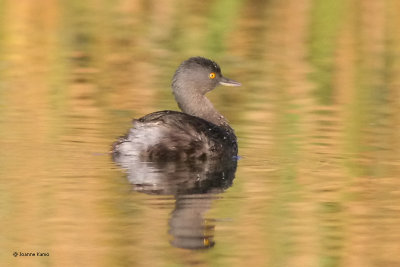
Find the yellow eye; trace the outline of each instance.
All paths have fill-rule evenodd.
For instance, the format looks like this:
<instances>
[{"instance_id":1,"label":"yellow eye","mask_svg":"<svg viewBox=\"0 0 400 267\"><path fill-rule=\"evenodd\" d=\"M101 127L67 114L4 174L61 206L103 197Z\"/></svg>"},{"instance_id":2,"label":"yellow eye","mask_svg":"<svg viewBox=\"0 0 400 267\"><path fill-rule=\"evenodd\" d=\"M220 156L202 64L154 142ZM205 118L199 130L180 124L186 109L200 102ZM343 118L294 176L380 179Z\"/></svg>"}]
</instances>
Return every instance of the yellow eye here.
<instances>
[{"instance_id":1,"label":"yellow eye","mask_svg":"<svg viewBox=\"0 0 400 267\"><path fill-rule=\"evenodd\" d=\"M214 79L216 76L217 75L213 72L209 74L209 78L212 79Z\"/></svg>"}]
</instances>

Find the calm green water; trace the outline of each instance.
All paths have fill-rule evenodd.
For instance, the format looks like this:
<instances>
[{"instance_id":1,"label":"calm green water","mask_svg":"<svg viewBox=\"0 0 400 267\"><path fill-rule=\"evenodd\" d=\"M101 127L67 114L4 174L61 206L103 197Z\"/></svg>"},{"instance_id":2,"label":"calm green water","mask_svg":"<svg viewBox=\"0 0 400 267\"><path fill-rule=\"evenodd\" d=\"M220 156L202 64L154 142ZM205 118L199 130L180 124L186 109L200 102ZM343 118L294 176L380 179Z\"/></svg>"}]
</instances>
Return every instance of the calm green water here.
<instances>
[{"instance_id":1,"label":"calm green water","mask_svg":"<svg viewBox=\"0 0 400 267\"><path fill-rule=\"evenodd\" d=\"M22 1L0 0L0 266L359 266L400 266L400 37L399 0L285 1L172 1L95 0L83 1ZM220 87L208 95L218 109L229 119L238 136L240 159L237 166L231 166L228 179L218 180L221 176L203 175L206 188L193 186L189 180L183 194L175 196L177 184L145 189L131 182L136 170L123 170L113 162L108 152L112 143L130 127L130 119L158 110L177 109L170 90L170 79L181 60L198 55L212 58L220 64L225 75L242 83L242 87L230 88ZM171 166L157 177L187 181L186 169ZM38 253L49 256L23 256L19 253Z\"/></svg>"}]
</instances>

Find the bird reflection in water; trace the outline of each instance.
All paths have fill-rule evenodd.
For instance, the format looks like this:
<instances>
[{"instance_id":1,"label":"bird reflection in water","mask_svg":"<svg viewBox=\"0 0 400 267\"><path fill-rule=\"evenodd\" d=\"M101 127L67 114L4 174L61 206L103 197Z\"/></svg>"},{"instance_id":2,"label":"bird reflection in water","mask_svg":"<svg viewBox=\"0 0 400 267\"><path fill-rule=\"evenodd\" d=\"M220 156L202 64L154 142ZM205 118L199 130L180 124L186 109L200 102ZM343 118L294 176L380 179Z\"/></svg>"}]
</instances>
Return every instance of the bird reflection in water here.
<instances>
[{"instance_id":1,"label":"bird reflection in water","mask_svg":"<svg viewBox=\"0 0 400 267\"><path fill-rule=\"evenodd\" d=\"M192 249L208 248L213 246L214 226L211 221L205 220L204 215L209 210L213 199L231 185L235 174L237 163L236 159L238 150L237 140L233 130L228 123L227 119L216 110L205 94L220 85L229 86L242 86L239 82L224 77L218 64L210 59L199 57L192 57L181 63L177 69L172 79L172 90L179 107L183 112L172 111L168 110L155 112L133 121L133 126L126 135L118 139L112 146L112 152L114 161L127 170L129 180L136 191L149 194L172 195L176 198L175 207L169 222L172 239L171 244L177 247Z\"/></svg>"},{"instance_id":2,"label":"bird reflection in water","mask_svg":"<svg viewBox=\"0 0 400 267\"><path fill-rule=\"evenodd\" d=\"M205 214L211 207L213 201L220 196L217 196L231 186L235 175L238 160L230 158L224 158L217 160L183 162L177 161L155 162L145 162L126 156L114 154L113 160L121 167L126 170L129 182L133 185L133 189L138 192L155 195L170 195L175 197L175 207L171 214L169 221L169 232L171 236L171 244L176 247L187 249L204 249L213 247L214 243L215 220L205 218Z\"/></svg>"}]
</instances>

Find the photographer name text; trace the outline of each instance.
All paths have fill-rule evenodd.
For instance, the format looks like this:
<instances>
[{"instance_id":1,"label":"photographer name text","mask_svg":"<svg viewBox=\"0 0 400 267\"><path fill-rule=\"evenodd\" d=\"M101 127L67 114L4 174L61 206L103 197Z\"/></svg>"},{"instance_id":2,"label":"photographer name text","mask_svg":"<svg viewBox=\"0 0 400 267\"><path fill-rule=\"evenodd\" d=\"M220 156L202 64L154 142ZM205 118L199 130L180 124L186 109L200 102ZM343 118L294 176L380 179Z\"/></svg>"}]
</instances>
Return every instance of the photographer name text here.
<instances>
[{"instance_id":1,"label":"photographer name text","mask_svg":"<svg viewBox=\"0 0 400 267\"><path fill-rule=\"evenodd\" d=\"M14 252L13 255L15 257L19 256L23 257L42 256L49 256L51 255L47 252Z\"/></svg>"}]
</instances>

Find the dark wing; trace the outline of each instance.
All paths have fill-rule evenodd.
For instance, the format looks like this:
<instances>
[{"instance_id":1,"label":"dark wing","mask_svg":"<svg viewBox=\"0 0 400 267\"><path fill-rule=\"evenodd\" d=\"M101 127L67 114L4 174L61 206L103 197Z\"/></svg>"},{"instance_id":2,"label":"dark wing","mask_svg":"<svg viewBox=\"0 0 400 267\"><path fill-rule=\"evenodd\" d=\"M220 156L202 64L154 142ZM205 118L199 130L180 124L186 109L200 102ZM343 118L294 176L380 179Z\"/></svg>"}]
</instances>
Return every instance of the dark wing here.
<instances>
[{"instance_id":1,"label":"dark wing","mask_svg":"<svg viewBox=\"0 0 400 267\"><path fill-rule=\"evenodd\" d=\"M128 147L132 153L137 152L142 160L179 160L198 159L202 160L224 156L234 156L237 152L237 147L236 140L232 129L218 126L200 118L183 113L174 111L159 111L145 116L139 119L133 121L133 127L126 137L122 138L114 147L114 152L129 154L123 151L122 147ZM120 147L118 144L124 144Z\"/></svg>"}]
</instances>

